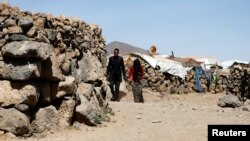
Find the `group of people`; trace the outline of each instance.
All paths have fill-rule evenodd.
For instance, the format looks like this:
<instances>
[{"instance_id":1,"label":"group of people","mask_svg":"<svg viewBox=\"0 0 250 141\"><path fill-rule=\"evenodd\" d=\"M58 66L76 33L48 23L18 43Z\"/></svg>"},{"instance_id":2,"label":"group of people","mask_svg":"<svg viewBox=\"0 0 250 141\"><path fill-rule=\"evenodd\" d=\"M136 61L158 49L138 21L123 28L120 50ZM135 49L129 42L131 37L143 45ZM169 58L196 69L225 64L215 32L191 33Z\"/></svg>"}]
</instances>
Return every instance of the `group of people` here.
<instances>
[{"instance_id":1,"label":"group of people","mask_svg":"<svg viewBox=\"0 0 250 141\"><path fill-rule=\"evenodd\" d=\"M119 57L119 50L117 47L114 51L114 55L113 56L109 58L108 67L107 65L107 70L106 75L107 73L107 79L109 82L110 87L112 95L111 101L119 101L119 92L120 84L122 81L122 76L125 81L130 81L128 82L132 85L132 89L134 100L134 102L144 102L142 91L141 79L144 74L144 70L142 66L141 65L140 61L138 58L134 60L133 64L129 69L128 77L127 75L126 77L125 67L123 59L120 55Z\"/></svg>"}]
</instances>

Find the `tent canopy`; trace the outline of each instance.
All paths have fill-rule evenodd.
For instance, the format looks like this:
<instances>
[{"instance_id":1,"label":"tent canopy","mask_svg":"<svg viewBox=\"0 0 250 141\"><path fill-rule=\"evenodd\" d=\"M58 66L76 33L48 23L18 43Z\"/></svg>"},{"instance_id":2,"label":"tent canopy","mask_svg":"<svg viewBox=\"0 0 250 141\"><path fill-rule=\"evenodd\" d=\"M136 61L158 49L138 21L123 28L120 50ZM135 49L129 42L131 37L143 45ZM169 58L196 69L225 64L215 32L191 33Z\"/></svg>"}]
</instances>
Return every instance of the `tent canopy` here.
<instances>
[{"instance_id":1,"label":"tent canopy","mask_svg":"<svg viewBox=\"0 0 250 141\"><path fill-rule=\"evenodd\" d=\"M160 71L163 72L168 72L168 73L173 75L178 76L183 79L185 79L185 75L187 74L186 69L183 67L182 63L171 60L165 58L160 55L159 56L155 55L154 57L147 55L139 53L131 53L132 56L138 57L149 63L153 68L156 68L158 66L160 67Z\"/></svg>"}]
</instances>

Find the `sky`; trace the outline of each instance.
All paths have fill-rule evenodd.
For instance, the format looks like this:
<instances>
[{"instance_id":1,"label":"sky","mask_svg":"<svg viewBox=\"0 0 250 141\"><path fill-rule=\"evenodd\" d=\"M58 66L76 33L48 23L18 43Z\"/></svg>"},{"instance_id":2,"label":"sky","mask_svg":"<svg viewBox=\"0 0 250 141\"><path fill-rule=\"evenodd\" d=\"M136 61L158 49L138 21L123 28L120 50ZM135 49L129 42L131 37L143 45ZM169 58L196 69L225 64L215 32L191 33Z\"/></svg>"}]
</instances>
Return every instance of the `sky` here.
<instances>
[{"instance_id":1,"label":"sky","mask_svg":"<svg viewBox=\"0 0 250 141\"><path fill-rule=\"evenodd\" d=\"M63 15L70 17L77 17L89 24L97 24L102 30L102 34L105 39L107 44L113 41L117 41L122 42L148 50L152 45L156 45L158 53L170 55L172 50L175 56L211 57L223 61L235 59L246 61L250 61L250 0L9 0L10 6L18 6L23 11L50 13L56 16Z\"/></svg>"}]
</instances>

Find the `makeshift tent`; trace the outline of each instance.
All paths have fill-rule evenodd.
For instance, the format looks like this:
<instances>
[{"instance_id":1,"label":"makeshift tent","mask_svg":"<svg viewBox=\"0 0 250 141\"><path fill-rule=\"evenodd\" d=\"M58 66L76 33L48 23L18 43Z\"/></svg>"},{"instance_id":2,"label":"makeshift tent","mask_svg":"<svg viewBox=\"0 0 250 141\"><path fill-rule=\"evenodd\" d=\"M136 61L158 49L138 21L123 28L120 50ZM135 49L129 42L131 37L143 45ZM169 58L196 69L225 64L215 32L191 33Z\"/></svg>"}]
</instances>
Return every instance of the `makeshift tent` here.
<instances>
[{"instance_id":1,"label":"makeshift tent","mask_svg":"<svg viewBox=\"0 0 250 141\"><path fill-rule=\"evenodd\" d=\"M168 57L167 59L182 63L183 66L186 67L197 67L202 66L200 65L204 62L199 62L191 58L176 57Z\"/></svg>"},{"instance_id":2,"label":"makeshift tent","mask_svg":"<svg viewBox=\"0 0 250 141\"><path fill-rule=\"evenodd\" d=\"M211 66L216 65L221 66L220 62L216 59L214 58L201 58L193 57L193 59L199 62L203 62L202 63L201 65L203 69L210 69Z\"/></svg>"},{"instance_id":3,"label":"makeshift tent","mask_svg":"<svg viewBox=\"0 0 250 141\"><path fill-rule=\"evenodd\" d=\"M158 66L160 67L160 71L163 72L167 72L172 75L178 76L183 79L185 79L185 75L187 74L186 70L181 63L164 58L161 56L157 56L157 55L153 57L151 56L139 53L133 53L130 55L137 57L138 57L144 60L150 64L153 68L156 68Z\"/></svg>"},{"instance_id":4,"label":"makeshift tent","mask_svg":"<svg viewBox=\"0 0 250 141\"><path fill-rule=\"evenodd\" d=\"M248 62L239 60L227 60L229 61L225 61L221 63L221 66L224 68L222 69L227 69L235 63L244 64L248 64Z\"/></svg>"}]
</instances>

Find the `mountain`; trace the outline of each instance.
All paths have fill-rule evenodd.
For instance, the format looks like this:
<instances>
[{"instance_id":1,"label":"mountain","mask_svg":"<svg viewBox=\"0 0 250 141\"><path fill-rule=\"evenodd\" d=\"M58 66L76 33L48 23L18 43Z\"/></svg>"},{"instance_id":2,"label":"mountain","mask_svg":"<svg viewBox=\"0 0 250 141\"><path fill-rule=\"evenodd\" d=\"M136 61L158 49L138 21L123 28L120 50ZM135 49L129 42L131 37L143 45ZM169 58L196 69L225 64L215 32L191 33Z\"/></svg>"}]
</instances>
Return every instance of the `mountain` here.
<instances>
[{"instance_id":1,"label":"mountain","mask_svg":"<svg viewBox=\"0 0 250 141\"><path fill-rule=\"evenodd\" d=\"M121 51L120 52L119 55L124 56L122 55L126 55L132 52L138 52L140 53L149 55L149 51L147 50L145 50L141 48L137 47L124 43L116 41L114 41L106 45L107 55L113 54L114 49L117 48Z\"/></svg>"}]
</instances>

